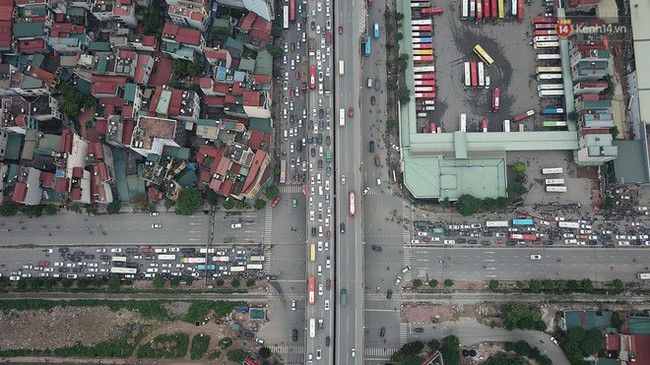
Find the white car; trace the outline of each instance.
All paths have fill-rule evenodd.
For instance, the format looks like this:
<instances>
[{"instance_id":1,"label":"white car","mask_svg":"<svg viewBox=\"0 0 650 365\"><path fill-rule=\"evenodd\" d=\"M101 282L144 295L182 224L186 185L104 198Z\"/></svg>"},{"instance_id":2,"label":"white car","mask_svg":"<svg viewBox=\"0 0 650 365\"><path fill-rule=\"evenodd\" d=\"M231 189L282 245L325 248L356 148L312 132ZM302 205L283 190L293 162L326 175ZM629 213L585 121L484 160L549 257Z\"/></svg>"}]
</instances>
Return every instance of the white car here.
<instances>
[{"instance_id":1,"label":"white car","mask_svg":"<svg viewBox=\"0 0 650 365\"><path fill-rule=\"evenodd\" d=\"M313 221L315 220L315 215L313 210L311 211L310 212L310 220Z\"/></svg>"},{"instance_id":2,"label":"white car","mask_svg":"<svg viewBox=\"0 0 650 365\"><path fill-rule=\"evenodd\" d=\"M323 243L322 241L318 241L318 246L317 244L318 250L319 252L323 251Z\"/></svg>"},{"instance_id":3,"label":"white car","mask_svg":"<svg viewBox=\"0 0 650 365\"><path fill-rule=\"evenodd\" d=\"M328 191L330 190L330 182L331 181L327 180L325 182L325 190Z\"/></svg>"},{"instance_id":4,"label":"white car","mask_svg":"<svg viewBox=\"0 0 650 365\"><path fill-rule=\"evenodd\" d=\"M97 251L95 252L100 253L105 253L108 251L104 248L99 248L95 250Z\"/></svg>"},{"instance_id":5,"label":"white car","mask_svg":"<svg viewBox=\"0 0 650 365\"><path fill-rule=\"evenodd\" d=\"M320 12L322 11L322 4L319 0L319 2L317 2L317 11Z\"/></svg>"},{"instance_id":6,"label":"white car","mask_svg":"<svg viewBox=\"0 0 650 365\"><path fill-rule=\"evenodd\" d=\"M533 260L540 260L542 256L538 254L532 254L534 255L530 255L530 259Z\"/></svg>"},{"instance_id":7,"label":"white car","mask_svg":"<svg viewBox=\"0 0 650 365\"><path fill-rule=\"evenodd\" d=\"M402 279L401 276L397 276L395 283L396 286L399 286L401 282Z\"/></svg>"},{"instance_id":8,"label":"white car","mask_svg":"<svg viewBox=\"0 0 650 365\"><path fill-rule=\"evenodd\" d=\"M343 174L342 173L341 178L342 185L345 185L346 183L346 176L347 175Z\"/></svg>"},{"instance_id":9,"label":"white car","mask_svg":"<svg viewBox=\"0 0 650 365\"><path fill-rule=\"evenodd\" d=\"M326 43L324 38L321 38L321 42L320 44L321 48L325 48L326 47Z\"/></svg>"},{"instance_id":10,"label":"white car","mask_svg":"<svg viewBox=\"0 0 650 365\"><path fill-rule=\"evenodd\" d=\"M444 240L444 244L447 245L451 245L455 244L455 240Z\"/></svg>"},{"instance_id":11,"label":"white car","mask_svg":"<svg viewBox=\"0 0 650 365\"><path fill-rule=\"evenodd\" d=\"M326 260L326 262L325 266L328 270L331 266L331 261L329 255Z\"/></svg>"},{"instance_id":12,"label":"white car","mask_svg":"<svg viewBox=\"0 0 650 365\"><path fill-rule=\"evenodd\" d=\"M151 226L152 229L157 229L161 228L162 225L159 223L152 223Z\"/></svg>"},{"instance_id":13,"label":"white car","mask_svg":"<svg viewBox=\"0 0 650 365\"><path fill-rule=\"evenodd\" d=\"M329 311L330 307L330 304L329 299L326 299L325 302L325 310L328 311Z\"/></svg>"},{"instance_id":14,"label":"white car","mask_svg":"<svg viewBox=\"0 0 650 365\"><path fill-rule=\"evenodd\" d=\"M240 229L242 228L242 224L240 223L234 223L232 224L231 225L231 229Z\"/></svg>"},{"instance_id":15,"label":"white car","mask_svg":"<svg viewBox=\"0 0 650 365\"><path fill-rule=\"evenodd\" d=\"M402 269L402 273L405 274L411 270L411 267L407 265L407 266Z\"/></svg>"},{"instance_id":16,"label":"white car","mask_svg":"<svg viewBox=\"0 0 650 365\"><path fill-rule=\"evenodd\" d=\"M323 295L323 285L322 283L318 285L318 295L321 296Z\"/></svg>"}]
</instances>

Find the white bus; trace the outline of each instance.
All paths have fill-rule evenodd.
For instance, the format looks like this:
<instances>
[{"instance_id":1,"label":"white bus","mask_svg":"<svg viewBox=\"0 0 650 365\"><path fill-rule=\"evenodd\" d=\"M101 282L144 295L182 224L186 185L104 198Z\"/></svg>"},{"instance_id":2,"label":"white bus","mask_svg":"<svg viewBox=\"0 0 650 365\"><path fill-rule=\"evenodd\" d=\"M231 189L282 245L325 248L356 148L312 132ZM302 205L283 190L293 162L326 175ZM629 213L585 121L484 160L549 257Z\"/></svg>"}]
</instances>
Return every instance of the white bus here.
<instances>
[{"instance_id":1,"label":"white bus","mask_svg":"<svg viewBox=\"0 0 650 365\"><path fill-rule=\"evenodd\" d=\"M461 3L461 20L467 20L469 15L469 0L462 0Z\"/></svg>"},{"instance_id":2,"label":"white bus","mask_svg":"<svg viewBox=\"0 0 650 365\"><path fill-rule=\"evenodd\" d=\"M539 73L541 74L537 74L537 79L538 81L545 80L559 80L563 78L562 74L560 73Z\"/></svg>"},{"instance_id":3,"label":"white bus","mask_svg":"<svg viewBox=\"0 0 650 365\"><path fill-rule=\"evenodd\" d=\"M485 83L485 72L484 63L482 62L478 62L478 86L480 87L484 87Z\"/></svg>"},{"instance_id":4,"label":"white bus","mask_svg":"<svg viewBox=\"0 0 650 365\"><path fill-rule=\"evenodd\" d=\"M562 68L558 66L539 66L541 67L536 67L536 72L537 74L546 73L560 73L562 72Z\"/></svg>"},{"instance_id":5,"label":"white bus","mask_svg":"<svg viewBox=\"0 0 650 365\"><path fill-rule=\"evenodd\" d=\"M176 259L176 255L172 254L162 254L158 255L158 260L161 261L175 261Z\"/></svg>"},{"instance_id":6,"label":"white bus","mask_svg":"<svg viewBox=\"0 0 650 365\"><path fill-rule=\"evenodd\" d=\"M518 11L517 0L511 0L511 16L513 17L517 17Z\"/></svg>"},{"instance_id":7,"label":"white bus","mask_svg":"<svg viewBox=\"0 0 650 365\"><path fill-rule=\"evenodd\" d=\"M560 60L560 54L537 54L536 56L537 60Z\"/></svg>"},{"instance_id":8,"label":"white bus","mask_svg":"<svg viewBox=\"0 0 650 365\"><path fill-rule=\"evenodd\" d=\"M546 192L556 192L558 193L563 192L567 192L567 188L566 186L550 185L548 186L546 186Z\"/></svg>"},{"instance_id":9,"label":"white bus","mask_svg":"<svg viewBox=\"0 0 650 365\"><path fill-rule=\"evenodd\" d=\"M459 124L459 130L462 132L466 132L466 114L462 114L460 115Z\"/></svg>"},{"instance_id":10,"label":"white bus","mask_svg":"<svg viewBox=\"0 0 650 365\"><path fill-rule=\"evenodd\" d=\"M262 270L263 268L263 264L247 264L246 267L246 269L251 270Z\"/></svg>"},{"instance_id":11,"label":"white bus","mask_svg":"<svg viewBox=\"0 0 650 365\"><path fill-rule=\"evenodd\" d=\"M112 258L112 262L127 262L127 257L125 256L113 256Z\"/></svg>"},{"instance_id":12,"label":"white bus","mask_svg":"<svg viewBox=\"0 0 650 365\"><path fill-rule=\"evenodd\" d=\"M545 185L563 185L565 184L564 179L545 179Z\"/></svg>"},{"instance_id":13,"label":"white bus","mask_svg":"<svg viewBox=\"0 0 650 365\"><path fill-rule=\"evenodd\" d=\"M345 110L344 108L340 108L339 117L339 124L341 127L345 126Z\"/></svg>"},{"instance_id":14,"label":"white bus","mask_svg":"<svg viewBox=\"0 0 650 365\"><path fill-rule=\"evenodd\" d=\"M485 226L489 228L492 227L502 227L506 228L509 227L509 222L507 221L486 221L486 222Z\"/></svg>"},{"instance_id":15,"label":"white bus","mask_svg":"<svg viewBox=\"0 0 650 365\"><path fill-rule=\"evenodd\" d=\"M413 25L431 25L432 23L431 19L421 19L419 20L412 20L411 23Z\"/></svg>"},{"instance_id":16,"label":"white bus","mask_svg":"<svg viewBox=\"0 0 650 365\"><path fill-rule=\"evenodd\" d=\"M470 63L468 62L464 62L464 86L467 88L471 86L471 82Z\"/></svg>"},{"instance_id":17,"label":"white bus","mask_svg":"<svg viewBox=\"0 0 650 365\"><path fill-rule=\"evenodd\" d=\"M435 72L435 66L416 66L418 67L414 67L414 73L424 73Z\"/></svg>"},{"instance_id":18,"label":"white bus","mask_svg":"<svg viewBox=\"0 0 650 365\"><path fill-rule=\"evenodd\" d=\"M254 262L264 262L265 260L265 256L251 256L249 260L249 261Z\"/></svg>"},{"instance_id":19,"label":"white bus","mask_svg":"<svg viewBox=\"0 0 650 365\"><path fill-rule=\"evenodd\" d=\"M542 85L538 85L538 91L547 90L562 90L564 89L564 85L562 84L540 84Z\"/></svg>"},{"instance_id":20,"label":"white bus","mask_svg":"<svg viewBox=\"0 0 650 365\"><path fill-rule=\"evenodd\" d=\"M534 43L534 48L536 49L551 48L555 48L559 47L559 42L538 42Z\"/></svg>"},{"instance_id":21,"label":"white bus","mask_svg":"<svg viewBox=\"0 0 650 365\"><path fill-rule=\"evenodd\" d=\"M342 76L344 75L344 60L340 60L339 63L339 75Z\"/></svg>"},{"instance_id":22,"label":"white bus","mask_svg":"<svg viewBox=\"0 0 650 365\"><path fill-rule=\"evenodd\" d=\"M137 268L117 267L111 267L110 269L110 273L115 274L136 274L137 272Z\"/></svg>"},{"instance_id":23,"label":"white bus","mask_svg":"<svg viewBox=\"0 0 650 365\"><path fill-rule=\"evenodd\" d=\"M558 227L563 228L578 229L580 228L580 224L578 222L560 221L558 223Z\"/></svg>"},{"instance_id":24,"label":"white bus","mask_svg":"<svg viewBox=\"0 0 650 365\"><path fill-rule=\"evenodd\" d=\"M230 268L230 272L244 272L246 270L246 266L231 266Z\"/></svg>"},{"instance_id":25,"label":"white bus","mask_svg":"<svg viewBox=\"0 0 650 365\"><path fill-rule=\"evenodd\" d=\"M285 5L283 8L283 28L285 29L289 29L289 6Z\"/></svg>"},{"instance_id":26,"label":"white bus","mask_svg":"<svg viewBox=\"0 0 650 365\"><path fill-rule=\"evenodd\" d=\"M503 125L503 131L506 132L510 132L510 120L504 120Z\"/></svg>"},{"instance_id":27,"label":"white bus","mask_svg":"<svg viewBox=\"0 0 650 365\"><path fill-rule=\"evenodd\" d=\"M559 167L554 167L556 168L543 168L541 172L542 172L543 175L554 174L562 174L563 172L563 168Z\"/></svg>"},{"instance_id":28,"label":"white bus","mask_svg":"<svg viewBox=\"0 0 650 365\"><path fill-rule=\"evenodd\" d=\"M650 273L638 273L637 276L638 279L643 280L650 280Z\"/></svg>"},{"instance_id":29,"label":"white bus","mask_svg":"<svg viewBox=\"0 0 650 365\"><path fill-rule=\"evenodd\" d=\"M534 42L549 42L558 41L559 39L559 37L555 35L548 35L546 36L535 36L533 39Z\"/></svg>"},{"instance_id":30,"label":"white bus","mask_svg":"<svg viewBox=\"0 0 650 365\"><path fill-rule=\"evenodd\" d=\"M316 322L315 318L310 318L309 321L309 337L311 338L315 338L316 334Z\"/></svg>"},{"instance_id":31,"label":"white bus","mask_svg":"<svg viewBox=\"0 0 650 365\"><path fill-rule=\"evenodd\" d=\"M541 97L554 97L563 96L564 94L564 90L543 90L539 92L538 91L538 96Z\"/></svg>"}]
</instances>

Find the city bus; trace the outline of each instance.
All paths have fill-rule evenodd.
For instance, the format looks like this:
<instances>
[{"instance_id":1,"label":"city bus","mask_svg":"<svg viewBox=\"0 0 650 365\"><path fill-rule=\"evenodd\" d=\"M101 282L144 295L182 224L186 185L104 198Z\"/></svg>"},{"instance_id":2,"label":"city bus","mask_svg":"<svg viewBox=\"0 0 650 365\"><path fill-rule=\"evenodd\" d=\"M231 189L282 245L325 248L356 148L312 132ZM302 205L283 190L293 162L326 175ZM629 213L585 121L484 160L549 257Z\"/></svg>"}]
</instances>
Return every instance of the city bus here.
<instances>
[{"instance_id":1,"label":"city bus","mask_svg":"<svg viewBox=\"0 0 650 365\"><path fill-rule=\"evenodd\" d=\"M250 264L246 264L246 269L249 270L263 270L263 264L258 264L248 263Z\"/></svg>"},{"instance_id":2,"label":"city bus","mask_svg":"<svg viewBox=\"0 0 650 365\"><path fill-rule=\"evenodd\" d=\"M413 20L411 21L411 25L432 25L432 23L431 19L420 19L418 20Z\"/></svg>"},{"instance_id":3,"label":"city bus","mask_svg":"<svg viewBox=\"0 0 650 365\"><path fill-rule=\"evenodd\" d=\"M523 233L524 234L517 233L513 233L509 236L511 240L526 241L536 241L538 237L537 236L536 234L532 234L528 233L529 234Z\"/></svg>"},{"instance_id":4,"label":"city bus","mask_svg":"<svg viewBox=\"0 0 650 365\"><path fill-rule=\"evenodd\" d=\"M175 261L176 259L176 255L172 254L162 254L158 255L158 260L161 261Z\"/></svg>"},{"instance_id":5,"label":"city bus","mask_svg":"<svg viewBox=\"0 0 650 365\"><path fill-rule=\"evenodd\" d=\"M462 0L461 3L461 20L467 20L469 15L469 0Z\"/></svg>"},{"instance_id":6,"label":"city bus","mask_svg":"<svg viewBox=\"0 0 650 365\"><path fill-rule=\"evenodd\" d=\"M356 214L356 208L355 195L355 191L351 190L350 192L349 190L349 215L350 217L354 217Z\"/></svg>"},{"instance_id":7,"label":"city bus","mask_svg":"<svg viewBox=\"0 0 650 365\"><path fill-rule=\"evenodd\" d=\"M538 66L540 67L536 67L536 72L537 74L544 73L560 73L562 72L562 68L557 66L550 67L548 66Z\"/></svg>"},{"instance_id":8,"label":"city bus","mask_svg":"<svg viewBox=\"0 0 650 365\"><path fill-rule=\"evenodd\" d=\"M555 193L567 192L567 188L566 186L550 185L545 187L546 192L557 192Z\"/></svg>"},{"instance_id":9,"label":"city bus","mask_svg":"<svg viewBox=\"0 0 650 365\"><path fill-rule=\"evenodd\" d=\"M532 22L534 23L532 24L545 24L543 23L550 24L555 24L557 20L555 19L557 18L547 17L535 17Z\"/></svg>"},{"instance_id":10,"label":"city bus","mask_svg":"<svg viewBox=\"0 0 650 365\"><path fill-rule=\"evenodd\" d=\"M546 29L555 29L556 25L554 24L547 23L543 24L535 24L534 27L535 30Z\"/></svg>"},{"instance_id":11,"label":"city bus","mask_svg":"<svg viewBox=\"0 0 650 365\"><path fill-rule=\"evenodd\" d=\"M315 89L316 87L316 81L315 83L316 77L316 67L315 65L311 65L310 68L310 87L311 89Z\"/></svg>"},{"instance_id":12,"label":"city bus","mask_svg":"<svg viewBox=\"0 0 650 365\"><path fill-rule=\"evenodd\" d=\"M339 60L339 75L342 76L344 75L344 60Z\"/></svg>"},{"instance_id":13,"label":"city bus","mask_svg":"<svg viewBox=\"0 0 650 365\"><path fill-rule=\"evenodd\" d=\"M543 175L554 174L562 174L563 172L563 168L559 167L554 167L556 168L543 168L541 172Z\"/></svg>"},{"instance_id":14,"label":"city bus","mask_svg":"<svg viewBox=\"0 0 650 365\"><path fill-rule=\"evenodd\" d=\"M286 160L281 160L280 168L281 166L280 180L280 184L282 184L286 183Z\"/></svg>"},{"instance_id":15,"label":"city bus","mask_svg":"<svg viewBox=\"0 0 650 365\"><path fill-rule=\"evenodd\" d=\"M371 40L369 37L364 44L364 56L369 57L371 54Z\"/></svg>"},{"instance_id":16,"label":"city bus","mask_svg":"<svg viewBox=\"0 0 650 365\"><path fill-rule=\"evenodd\" d=\"M536 57L538 61L559 60L561 59L560 54L537 54Z\"/></svg>"},{"instance_id":17,"label":"city bus","mask_svg":"<svg viewBox=\"0 0 650 365\"><path fill-rule=\"evenodd\" d=\"M311 243L310 246L310 260L311 262L315 262L316 260L316 247L315 243Z\"/></svg>"},{"instance_id":18,"label":"city bus","mask_svg":"<svg viewBox=\"0 0 650 365\"><path fill-rule=\"evenodd\" d=\"M500 106L500 89L497 87L496 86L493 90L493 101L492 105L493 111L498 111Z\"/></svg>"},{"instance_id":19,"label":"city bus","mask_svg":"<svg viewBox=\"0 0 650 365\"><path fill-rule=\"evenodd\" d=\"M295 1L297 0L289 0L290 3L289 8L290 15L289 13L289 19L291 22L295 22L295 16L296 10Z\"/></svg>"},{"instance_id":20,"label":"city bus","mask_svg":"<svg viewBox=\"0 0 650 365\"><path fill-rule=\"evenodd\" d=\"M435 66L417 66L413 68L415 74L416 73L422 73L435 72Z\"/></svg>"},{"instance_id":21,"label":"city bus","mask_svg":"<svg viewBox=\"0 0 650 365\"><path fill-rule=\"evenodd\" d=\"M503 20L505 11L504 6L504 0L498 0L498 18Z\"/></svg>"},{"instance_id":22,"label":"city bus","mask_svg":"<svg viewBox=\"0 0 650 365\"><path fill-rule=\"evenodd\" d=\"M469 5L469 18L470 20L474 20L476 17L476 3L475 5L476 0L470 0Z\"/></svg>"},{"instance_id":23,"label":"city bus","mask_svg":"<svg viewBox=\"0 0 650 365\"><path fill-rule=\"evenodd\" d=\"M309 276L308 281L308 304L313 305L315 304L315 277L313 276Z\"/></svg>"},{"instance_id":24,"label":"city bus","mask_svg":"<svg viewBox=\"0 0 650 365\"><path fill-rule=\"evenodd\" d=\"M546 35L544 36L535 36L533 39L534 42L547 42L558 41L559 39L560 38L556 35Z\"/></svg>"},{"instance_id":25,"label":"city bus","mask_svg":"<svg viewBox=\"0 0 650 365\"><path fill-rule=\"evenodd\" d=\"M545 80L559 80L563 78L563 77L561 73L543 73L537 75L537 79L538 81Z\"/></svg>"},{"instance_id":26,"label":"city bus","mask_svg":"<svg viewBox=\"0 0 650 365\"><path fill-rule=\"evenodd\" d=\"M484 63L482 62L478 62L478 86L482 88L485 84L485 72Z\"/></svg>"},{"instance_id":27,"label":"city bus","mask_svg":"<svg viewBox=\"0 0 650 365\"><path fill-rule=\"evenodd\" d=\"M468 62L464 62L464 86L467 88L471 86L471 82L470 63Z\"/></svg>"},{"instance_id":28,"label":"city bus","mask_svg":"<svg viewBox=\"0 0 650 365\"><path fill-rule=\"evenodd\" d=\"M433 55L433 49L415 49L414 51L413 49L413 54L416 55Z\"/></svg>"},{"instance_id":29,"label":"city bus","mask_svg":"<svg viewBox=\"0 0 650 365\"><path fill-rule=\"evenodd\" d=\"M637 278L641 280L650 280L650 273L637 273Z\"/></svg>"},{"instance_id":30,"label":"city bus","mask_svg":"<svg viewBox=\"0 0 650 365\"><path fill-rule=\"evenodd\" d=\"M578 222L560 221L558 223L558 227L563 228L578 229L580 228L580 224Z\"/></svg>"},{"instance_id":31,"label":"city bus","mask_svg":"<svg viewBox=\"0 0 650 365\"><path fill-rule=\"evenodd\" d=\"M286 4L283 8L283 29L289 29L289 8Z\"/></svg>"},{"instance_id":32,"label":"city bus","mask_svg":"<svg viewBox=\"0 0 650 365\"><path fill-rule=\"evenodd\" d=\"M339 117L339 124L341 127L345 126L345 110L344 108L340 108Z\"/></svg>"},{"instance_id":33,"label":"city bus","mask_svg":"<svg viewBox=\"0 0 650 365\"><path fill-rule=\"evenodd\" d=\"M505 228L509 227L509 222L507 221L486 221L486 222L485 226L489 228L492 227L501 227Z\"/></svg>"},{"instance_id":34,"label":"city bus","mask_svg":"<svg viewBox=\"0 0 650 365\"><path fill-rule=\"evenodd\" d=\"M194 264L205 264L206 262L206 257L185 257L180 259L181 263Z\"/></svg>"},{"instance_id":35,"label":"city bus","mask_svg":"<svg viewBox=\"0 0 650 365\"><path fill-rule=\"evenodd\" d=\"M111 260L113 261L111 262L127 262L127 257L125 256L113 256Z\"/></svg>"},{"instance_id":36,"label":"city bus","mask_svg":"<svg viewBox=\"0 0 650 365\"><path fill-rule=\"evenodd\" d=\"M477 73L478 75L477 68L477 62L471 62L470 64L471 84L472 87L477 87L478 85L478 80Z\"/></svg>"},{"instance_id":37,"label":"city bus","mask_svg":"<svg viewBox=\"0 0 650 365\"><path fill-rule=\"evenodd\" d=\"M563 96L564 94L564 90L543 90L538 92L538 95L541 99L541 97L556 97Z\"/></svg>"},{"instance_id":38,"label":"city bus","mask_svg":"<svg viewBox=\"0 0 650 365\"><path fill-rule=\"evenodd\" d=\"M309 321L309 337L311 338L315 338L316 334L316 323L315 318L310 318Z\"/></svg>"},{"instance_id":39,"label":"city bus","mask_svg":"<svg viewBox=\"0 0 650 365\"><path fill-rule=\"evenodd\" d=\"M551 48L555 48L559 47L559 42L535 42L534 44L534 48L536 49Z\"/></svg>"},{"instance_id":40,"label":"city bus","mask_svg":"<svg viewBox=\"0 0 650 365\"><path fill-rule=\"evenodd\" d=\"M538 85L538 91L547 90L563 90L564 86L563 84L540 84L542 85Z\"/></svg>"},{"instance_id":41,"label":"city bus","mask_svg":"<svg viewBox=\"0 0 650 365\"><path fill-rule=\"evenodd\" d=\"M265 260L265 256L250 256L250 257L249 261L254 262L264 262Z\"/></svg>"},{"instance_id":42,"label":"city bus","mask_svg":"<svg viewBox=\"0 0 650 365\"><path fill-rule=\"evenodd\" d=\"M332 153L331 149L328 149L326 152L326 160L328 164L331 163L332 159Z\"/></svg>"},{"instance_id":43,"label":"city bus","mask_svg":"<svg viewBox=\"0 0 650 365\"><path fill-rule=\"evenodd\" d=\"M567 122L565 121L542 121L542 127L545 128L565 127L567 126Z\"/></svg>"},{"instance_id":44,"label":"city bus","mask_svg":"<svg viewBox=\"0 0 650 365\"><path fill-rule=\"evenodd\" d=\"M533 226L534 224L534 220L531 218L514 218L516 219L512 219L512 225L515 226Z\"/></svg>"},{"instance_id":45,"label":"city bus","mask_svg":"<svg viewBox=\"0 0 650 365\"><path fill-rule=\"evenodd\" d=\"M377 22L376 21L373 25L373 36L375 39L379 39L380 31L379 27L379 23Z\"/></svg>"},{"instance_id":46,"label":"city bus","mask_svg":"<svg viewBox=\"0 0 650 365\"><path fill-rule=\"evenodd\" d=\"M478 43L474 48L473 50L476 55L489 67L493 66L494 62L494 61L485 51Z\"/></svg>"},{"instance_id":47,"label":"city bus","mask_svg":"<svg viewBox=\"0 0 650 365\"><path fill-rule=\"evenodd\" d=\"M564 185L565 182L563 178L562 180L561 178L559 179L545 179L545 185Z\"/></svg>"},{"instance_id":48,"label":"city bus","mask_svg":"<svg viewBox=\"0 0 650 365\"><path fill-rule=\"evenodd\" d=\"M110 273L113 274L136 274L137 272L137 268L119 267L111 267L110 269Z\"/></svg>"}]
</instances>

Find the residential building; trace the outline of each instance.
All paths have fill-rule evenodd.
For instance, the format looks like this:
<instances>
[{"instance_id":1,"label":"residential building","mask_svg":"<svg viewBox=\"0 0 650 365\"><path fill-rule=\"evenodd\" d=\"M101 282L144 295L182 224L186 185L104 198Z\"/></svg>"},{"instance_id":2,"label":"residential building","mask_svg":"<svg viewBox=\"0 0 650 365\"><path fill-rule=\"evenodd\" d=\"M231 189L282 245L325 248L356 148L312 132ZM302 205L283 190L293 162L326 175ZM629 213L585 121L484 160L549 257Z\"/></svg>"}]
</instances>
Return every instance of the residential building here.
<instances>
[{"instance_id":1,"label":"residential building","mask_svg":"<svg viewBox=\"0 0 650 365\"><path fill-rule=\"evenodd\" d=\"M181 147L178 142L179 136L180 123L175 120L155 117L141 116L138 120L132 135L130 148L134 151L145 157L151 154L161 155L164 146L170 146Z\"/></svg>"}]
</instances>

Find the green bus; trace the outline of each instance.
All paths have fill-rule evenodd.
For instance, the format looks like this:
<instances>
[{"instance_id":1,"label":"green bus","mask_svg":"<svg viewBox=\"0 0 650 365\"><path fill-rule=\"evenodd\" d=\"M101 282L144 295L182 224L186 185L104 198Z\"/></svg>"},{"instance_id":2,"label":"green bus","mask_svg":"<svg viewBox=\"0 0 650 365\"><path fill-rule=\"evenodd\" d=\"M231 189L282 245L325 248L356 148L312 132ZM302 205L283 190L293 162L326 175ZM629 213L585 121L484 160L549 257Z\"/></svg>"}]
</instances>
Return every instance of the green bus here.
<instances>
[{"instance_id":1,"label":"green bus","mask_svg":"<svg viewBox=\"0 0 650 365\"><path fill-rule=\"evenodd\" d=\"M542 127L545 128L549 128L566 127L567 125L566 121L542 121Z\"/></svg>"},{"instance_id":2,"label":"green bus","mask_svg":"<svg viewBox=\"0 0 650 365\"><path fill-rule=\"evenodd\" d=\"M326 159L327 163L331 163L332 159L332 154L331 149L328 149L326 153Z\"/></svg>"}]
</instances>

